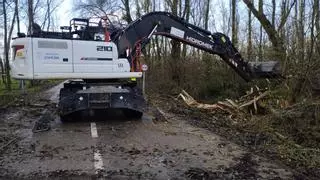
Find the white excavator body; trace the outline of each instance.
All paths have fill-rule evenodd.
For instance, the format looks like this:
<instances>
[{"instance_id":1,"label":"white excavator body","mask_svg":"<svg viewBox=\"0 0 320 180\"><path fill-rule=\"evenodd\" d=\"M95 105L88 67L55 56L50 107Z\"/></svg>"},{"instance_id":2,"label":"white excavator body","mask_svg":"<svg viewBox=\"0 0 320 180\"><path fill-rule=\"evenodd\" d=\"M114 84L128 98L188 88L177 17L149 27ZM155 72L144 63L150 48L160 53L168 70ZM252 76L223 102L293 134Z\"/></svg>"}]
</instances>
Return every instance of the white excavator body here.
<instances>
[{"instance_id":1,"label":"white excavator body","mask_svg":"<svg viewBox=\"0 0 320 180\"><path fill-rule=\"evenodd\" d=\"M142 76L142 72L130 72L130 65L127 58L118 58L118 52L117 47L113 42L93 41L88 41L65 39L54 39L30 37L16 38L12 43L11 68L11 74L13 78L18 79L87 79L104 79L139 78Z\"/></svg>"}]
</instances>

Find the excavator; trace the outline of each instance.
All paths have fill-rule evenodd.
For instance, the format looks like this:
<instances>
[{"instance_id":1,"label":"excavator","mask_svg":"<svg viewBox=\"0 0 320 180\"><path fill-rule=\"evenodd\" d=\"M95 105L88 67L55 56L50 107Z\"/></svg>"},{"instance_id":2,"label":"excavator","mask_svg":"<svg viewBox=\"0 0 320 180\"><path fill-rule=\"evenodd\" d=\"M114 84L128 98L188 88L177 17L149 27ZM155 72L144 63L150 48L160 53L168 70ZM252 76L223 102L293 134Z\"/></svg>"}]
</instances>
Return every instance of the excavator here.
<instances>
[{"instance_id":1,"label":"excavator","mask_svg":"<svg viewBox=\"0 0 320 180\"><path fill-rule=\"evenodd\" d=\"M75 18L71 20L69 26L61 26L61 32L42 31L40 26L34 23L29 34L18 33L18 37L14 38L11 47L12 52L10 65L12 78L26 80L57 79L67 79L60 91L58 109L62 121L71 121L72 115L87 111L114 109L121 109L125 115L134 118L141 118L146 107L146 102L141 89L137 84L136 78L141 78L143 74L139 57L153 36L163 36L199 49L211 54L217 55L242 78L247 81L257 78L274 78L280 76L280 66L277 61L259 62L246 62L227 36L219 32L213 33L187 22L182 18L173 15L167 12L151 12L130 23L125 25L111 15L86 19L82 18Z\"/></svg>"}]
</instances>

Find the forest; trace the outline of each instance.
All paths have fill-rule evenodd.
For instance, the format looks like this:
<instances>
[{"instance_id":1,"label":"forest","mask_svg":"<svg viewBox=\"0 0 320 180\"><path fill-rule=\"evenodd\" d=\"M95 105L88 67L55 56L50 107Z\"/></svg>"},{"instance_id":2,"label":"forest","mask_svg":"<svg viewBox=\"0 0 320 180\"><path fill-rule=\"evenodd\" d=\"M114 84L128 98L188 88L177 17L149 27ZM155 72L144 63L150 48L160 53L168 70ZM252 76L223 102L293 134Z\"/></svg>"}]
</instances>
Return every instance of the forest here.
<instances>
[{"instance_id":1,"label":"forest","mask_svg":"<svg viewBox=\"0 0 320 180\"><path fill-rule=\"evenodd\" d=\"M302 172L306 176L309 172L316 177L320 177L320 35L320 9L319 0L168 0L71 0L67 1L59 0L2 0L0 12L0 28L4 31L0 35L1 39L0 48L1 53L0 60L0 96L2 101L11 95L19 97L21 82L10 77L10 45L16 34L24 31L28 33L33 22L37 23L45 31L60 31L61 21L66 22L60 10L68 3L70 18L81 17L105 16L111 14L118 16L121 24L128 24L148 13L158 11L165 11L182 18L188 22L211 32L220 32L230 37L231 41L246 61L260 62L271 61L278 61L281 66L281 77L274 79L260 79L246 82L216 55L213 55L177 41L161 36L154 36L143 52L141 60L150 67L146 73L146 93L151 102L165 106L171 111L194 117L200 117L209 119L215 116L223 120L217 122L207 121L195 123L208 129L218 126L223 128L223 135L240 140L232 132L238 132L246 139L240 143L256 152L265 153L272 157L276 156L287 165ZM25 86L32 91L49 82L46 81L28 81ZM192 104L175 97L184 91L192 100ZM239 108L243 98L248 98L250 94L254 100L248 99L248 108ZM217 102L227 102L238 107L225 111L225 105ZM211 107L204 110L194 105L194 101ZM256 103L256 98L267 91L269 93ZM215 109L212 105L219 105L219 110ZM247 142L250 140L254 141L255 146Z\"/></svg>"},{"instance_id":2,"label":"forest","mask_svg":"<svg viewBox=\"0 0 320 180\"><path fill-rule=\"evenodd\" d=\"M147 13L154 11L166 11L183 18L188 22L212 32L222 32L231 38L232 42L247 61L264 61L273 60L280 61L285 81L282 83L287 85L288 101L298 101L306 97L310 98L319 88L319 65L318 61L319 51L319 1L299 1L295 0L271 1L258 0L254 1L241 1L233 0L229 2L210 0L206 1L178 0L170 0L162 1L150 0L120 1L106 0L104 1L75 1L70 3L72 16L77 17L101 16L107 14L117 14L123 23L129 23ZM212 95L216 97L225 94L229 96L237 96L246 89L245 84L222 62L217 57L207 54L196 49L159 36L152 39L144 54L153 74L148 77L150 89L167 86L163 89L171 90L175 87L191 90L192 94L200 98ZM29 23L34 21L40 25L42 29L48 30L59 31L59 18L57 13L60 8L62 1L55 0L41 1L13 1L7 0L2 3L2 16L1 26L3 30L3 38L2 47L4 51L1 62L2 82L8 90L11 85L9 71L9 55L11 38L21 31L21 25L25 31ZM151 78L162 77L161 81ZM195 63L198 69L193 69Z\"/></svg>"},{"instance_id":3,"label":"forest","mask_svg":"<svg viewBox=\"0 0 320 180\"><path fill-rule=\"evenodd\" d=\"M72 15L81 17L100 16L107 14L117 14L124 23L129 23L147 13L154 11L166 11L183 18L188 22L213 32L221 32L229 36L244 58L249 61L259 61L276 60L281 62L283 75L287 77L285 82L288 86L291 100L301 96L306 97L312 96L313 92L318 89L318 74L319 64L317 60L319 55L319 9L318 1L292 1L288 0L282 1L265 1L261 0L251 1L241 1L233 0L229 2L208 0L204 1L179 0L165 1L148 0L142 1L118 1L107 0L103 1L78 1L71 4L73 11ZM196 96L203 97L224 91L231 91L232 88L239 89L243 83L217 58L190 47L162 37L154 37L145 52L146 60L152 69L152 74L161 73L162 81L150 80L150 86L157 88L154 82L163 83L168 86L190 88ZM59 31L57 12L62 1L55 0L41 1L6 1L2 2L2 14L3 20L1 24L4 31L2 45L4 52L1 63L2 81L10 90L10 80L8 68L10 40L16 33L21 31L21 26L27 27L29 23L34 21L46 30ZM193 63L198 63L198 70L193 70ZM170 71L161 72L165 69Z\"/></svg>"}]
</instances>

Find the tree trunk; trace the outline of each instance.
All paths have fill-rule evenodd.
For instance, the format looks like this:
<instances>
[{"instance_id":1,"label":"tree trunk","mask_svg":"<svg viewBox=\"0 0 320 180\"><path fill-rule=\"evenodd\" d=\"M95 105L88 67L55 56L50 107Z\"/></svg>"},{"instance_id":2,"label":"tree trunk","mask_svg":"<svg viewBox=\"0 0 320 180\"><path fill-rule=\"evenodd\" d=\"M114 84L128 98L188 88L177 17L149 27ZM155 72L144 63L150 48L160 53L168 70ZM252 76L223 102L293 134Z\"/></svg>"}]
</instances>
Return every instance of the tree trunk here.
<instances>
[{"instance_id":1,"label":"tree trunk","mask_svg":"<svg viewBox=\"0 0 320 180\"><path fill-rule=\"evenodd\" d=\"M178 0L179 13L179 17L182 17L182 2L181 1L183 0Z\"/></svg>"},{"instance_id":2,"label":"tree trunk","mask_svg":"<svg viewBox=\"0 0 320 180\"><path fill-rule=\"evenodd\" d=\"M181 70L179 65L180 63L180 55L181 53L180 44L179 42L175 40L172 40L170 41L171 45L171 57L169 62L171 67L172 80L176 82L178 86L181 85L181 76L182 78L180 71ZM166 0L167 4L168 4L172 14L176 16L178 16L178 0Z\"/></svg>"},{"instance_id":3,"label":"tree trunk","mask_svg":"<svg viewBox=\"0 0 320 180\"><path fill-rule=\"evenodd\" d=\"M141 16L141 10L139 2L139 0L135 0L136 10L136 14L137 18L140 18Z\"/></svg>"},{"instance_id":4,"label":"tree trunk","mask_svg":"<svg viewBox=\"0 0 320 180\"><path fill-rule=\"evenodd\" d=\"M275 28L275 20L276 6L276 0L272 0L272 24Z\"/></svg>"},{"instance_id":5,"label":"tree trunk","mask_svg":"<svg viewBox=\"0 0 320 180\"><path fill-rule=\"evenodd\" d=\"M304 61L304 55L305 49L304 40L305 42L304 35L304 23L305 10L304 12L305 4L305 0L300 0L299 5L299 12L298 29L298 36L297 34L298 40L298 47L299 61Z\"/></svg>"},{"instance_id":6,"label":"tree trunk","mask_svg":"<svg viewBox=\"0 0 320 180\"><path fill-rule=\"evenodd\" d=\"M8 35L7 34L7 21L6 4L6 0L3 0L3 4L2 2L3 8L3 13L4 19L3 17L4 25L3 23L4 29L4 39L3 37L4 43L4 51L5 65L6 81L6 86L7 90L11 90L11 80L10 75L9 58L8 54L9 50L9 47L7 39Z\"/></svg>"},{"instance_id":7,"label":"tree trunk","mask_svg":"<svg viewBox=\"0 0 320 180\"><path fill-rule=\"evenodd\" d=\"M0 68L1 72L2 82L5 83L6 83L6 80L5 71L2 58L0 56L0 66L1 70Z\"/></svg>"},{"instance_id":8,"label":"tree trunk","mask_svg":"<svg viewBox=\"0 0 320 180\"><path fill-rule=\"evenodd\" d=\"M253 60L252 55L252 14L250 9L248 9L248 40L247 55L248 60L252 61Z\"/></svg>"},{"instance_id":9,"label":"tree trunk","mask_svg":"<svg viewBox=\"0 0 320 180\"><path fill-rule=\"evenodd\" d=\"M263 29L262 25L260 25L259 34L259 54L258 52L259 56L258 54L259 60L260 62L263 61L263 45L262 47L263 41L262 43L263 39ZM259 13L263 14L263 0L259 0Z\"/></svg>"},{"instance_id":10,"label":"tree trunk","mask_svg":"<svg viewBox=\"0 0 320 180\"><path fill-rule=\"evenodd\" d=\"M307 52L307 56L308 56L306 60L307 60L308 64L307 62L307 69L306 73L307 73L311 72L309 70L311 62L312 57L314 54L315 37L314 33L315 27L315 22L316 12L317 14L314 4L312 9L312 13L310 29L310 37L311 35L309 46L306 48Z\"/></svg>"},{"instance_id":11,"label":"tree trunk","mask_svg":"<svg viewBox=\"0 0 320 180\"><path fill-rule=\"evenodd\" d=\"M52 0L51 2L51 0L47 0L47 18L48 22L47 27L47 31L49 31L51 24L51 9L50 11L51 7L50 9L51 5Z\"/></svg>"},{"instance_id":12,"label":"tree trunk","mask_svg":"<svg viewBox=\"0 0 320 180\"><path fill-rule=\"evenodd\" d=\"M237 27L237 20L236 13L237 5L236 0L232 0L231 8L232 10L232 16L231 14L232 18L232 44L233 42L234 46L237 46L238 42L238 37L237 32L238 34Z\"/></svg>"},{"instance_id":13,"label":"tree trunk","mask_svg":"<svg viewBox=\"0 0 320 180\"><path fill-rule=\"evenodd\" d=\"M131 23L132 21L132 19L130 11L130 4L129 0L122 0L122 2L124 6L125 11L125 15L124 20L128 22L126 23Z\"/></svg>"},{"instance_id":14,"label":"tree trunk","mask_svg":"<svg viewBox=\"0 0 320 180\"><path fill-rule=\"evenodd\" d=\"M205 76L206 80L209 80L210 78L210 74L212 70L213 65L212 62L213 62L211 58L210 59L210 54L206 52L204 54L203 52L202 60L204 61L205 65ZM209 14L210 4L210 0L206 0L203 5L204 5L203 10L204 8L204 27L207 31L208 30Z\"/></svg>"},{"instance_id":15,"label":"tree trunk","mask_svg":"<svg viewBox=\"0 0 320 180\"><path fill-rule=\"evenodd\" d=\"M18 0L15 0L15 10L16 14L17 28L17 32L20 33L20 24L19 11L19 7Z\"/></svg>"},{"instance_id":16,"label":"tree trunk","mask_svg":"<svg viewBox=\"0 0 320 180\"><path fill-rule=\"evenodd\" d=\"M190 0L185 0L185 6L183 15L183 19L184 17L186 21L189 22L190 16ZM182 56L185 58L187 54L187 48L186 44L183 44Z\"/></svg>"},{"instance_id":17,"label":"tree trunk","mask_svg":"<svg viewBox=\"0 0 320 180\"><path fill-rule=\"evenodd\" d=\"M171 41L172 43L172 49L171 53L173 60L177 60L180 59L180 43L177 41L173 40ZM178 14L178 0L172 0L172 4L171 9L173 15L177 16Z\"/></svg>"},{"instance_id":18,"label":"tree trunk","mask_svg":"<svg viewBox=\"0 0 320 180\"><path fill-rule=\"evenodd\" d=\"M33 7L33 0L28 0L28 19L29 21L28 26L29 24L28 29L28 34L32 34L33 32L32 33L33 29L34 18Z\"/></svg>"},{"instance_id":19,"label":"tree trunk","mask_svg":"<svg viewBox=\"0 0 320 180\"><path fill-rule=\"evenodd\" d=\"M293 30L292 43L293 43L292 47L293 45L292 52L292 57L295 57L295 61L292 61L295 63L296 62L296 58L298 55L299 50L298 50L297 46L298 48L298 36L297 38L298 32L298 28L299 30L298 25L298 3L296 3L294 7L294 15L293 22L292 26L294 27Z\"/></svg>"},{"instance_id":20,"label":"tree trunk","mask_svg":"<svg viewBox=\"0 0 320 180\"><path fill-rule=\"evenodd\" d=\"M253 14L259 21L262 26L266 32L273 46L275 53L275 58L277 58L280 62L284 62L285 60L286 52L284 47L283 42L278 34L278 33L275 28L276 27L273 27L271 23L267 18L265 14L261 11L260 12L254 7L253 3L249 0L243 0L243 1L250 10L251 8L251 10Z\"/></svg>"},{"instance_id":21,"label":"tree trunk","mask_svg":"<svg viewBox=\"0 0 320 180\"><path fill-rule=\"evenodd\" d=\"M281 18L280 18L281 20L286 18L286 17L288 10L287 8L288 4L287 0L283 0L282 2L281 9ZM278 29L279 33L278 33L283 41L283 43L286 41L284 41L286 38L286 33L285 28L280 28Z\"/></svg>"},{"instance_id":22,"label":"tree trunk","mask_svg":"<svg viewBox=\"0 0 320 180\"><path fill-rule=\"evenodd\" d=\"M315 19L315 28L318 35L316 36L320 37L320 15L319 2L320 1L316 0L314 2L314 11L316 12Z\"/></svg>"},{"instance_id":23,"label":"tree trunk","mask_svg":"<svg viewBox=\"0 0 320 180\"><path fill-rule=\"evenodd\" d=\"M206 0L204 4L205 5L204 10L205 8L204 21L204 27L207 31L208 29L209 15L210 5L210 1L212 0Z\"/></svg>"},{"instance_id":24,"label":"tree trunk","mask_svg":"<svg viewBox=\"0 0 320 180\"><path fill-rule=\"evenodd\" d=\"M9 31L9 34L7 36L7 42L8 46L10 46L12 35L14 27L17 14L16 10L14 13L14 16L13 16ZM9 49L8 50L9 52Z\"/></svg>"},{"instance_id":25,"label":"tree trunk","mask_svg":"<svg viewBox=\"0 0 320 180\"><path fill-rule=\"evenodd\" d=\"M316 34L315 32L316 36L316 47L319 57L320 55L320 15L319 2L320 1L316 0L314 2L314 11L316 12L315 17L315 28Z\"/></svg>"},{"instance_id":26,"label":"tree trunk","mask_svg":"<svg viewBox=\"0 0 320 180\"><path fill-rule=\"evenodd\" d=\"M143 5L143 9L144 13L149 13L151 8L150 8L152 4L151 1L152 0L144 0Z\"/></svg>"},{"instance_id":27,"label":"tree trunk","mask_svg":"<svg viewBox=\"0 0 320 180\"><path fill-rule=\"evenodd\" d=\"M156 11L156 0L152 0L152 10L153 12Z\"/></svg>"}]
</instances>

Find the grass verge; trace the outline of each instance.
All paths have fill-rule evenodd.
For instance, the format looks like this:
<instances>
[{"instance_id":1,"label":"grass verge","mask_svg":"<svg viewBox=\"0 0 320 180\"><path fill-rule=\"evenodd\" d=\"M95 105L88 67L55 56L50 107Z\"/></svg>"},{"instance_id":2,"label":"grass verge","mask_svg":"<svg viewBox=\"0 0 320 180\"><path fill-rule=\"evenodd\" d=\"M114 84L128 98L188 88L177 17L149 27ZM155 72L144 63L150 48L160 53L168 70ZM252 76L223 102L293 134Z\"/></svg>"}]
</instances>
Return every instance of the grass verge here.
<instances>
[{"instance_id":1,"label":"grass verge","mask_svg":"<svg viewBox=\"0 0 320 180\"><path fill-rule=\"evenodd\" d=\"M20 89L19 85L19 81L17 80L12 79L11 90L7 90L4 83L0 83L0 107L3 107L8 106L15 103L21 99L27 94L33 94L38 92L44 89L46 89L60 82L61 81L55 80L50 80L40 81L32 85L30 81L25 81L25 89L24 91Z\"/></svg>"}]
</instances>

